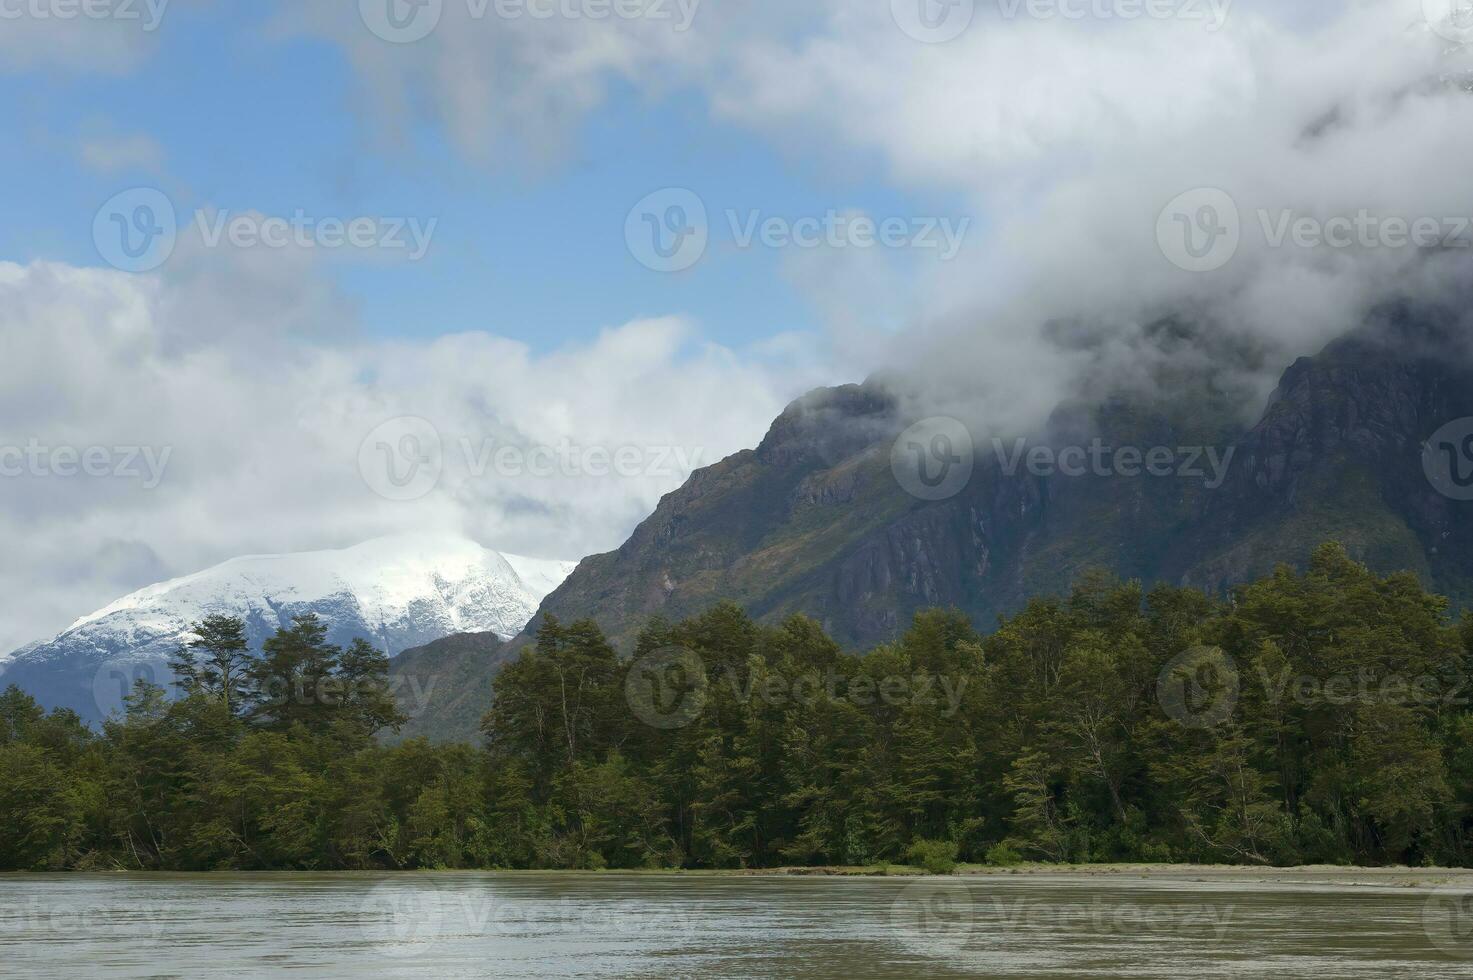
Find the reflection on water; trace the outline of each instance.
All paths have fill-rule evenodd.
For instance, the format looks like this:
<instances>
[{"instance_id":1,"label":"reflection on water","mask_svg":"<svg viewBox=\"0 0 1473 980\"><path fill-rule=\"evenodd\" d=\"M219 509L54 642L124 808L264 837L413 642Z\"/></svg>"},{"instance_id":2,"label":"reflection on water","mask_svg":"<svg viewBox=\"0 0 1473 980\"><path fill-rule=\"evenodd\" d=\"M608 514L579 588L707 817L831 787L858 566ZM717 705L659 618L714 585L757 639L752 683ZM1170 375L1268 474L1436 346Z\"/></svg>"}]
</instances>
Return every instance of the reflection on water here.
<instances>
[{"instance_id":1,"label":"reflection on water","mask_svg":"<svg viewBox=\"0 0 1473 980\"><path fill-rule=\"evenodd\" d=\"M1445 978L1473 976L1473 902L1468 894L1394 888L1091 877L1063 875L939 879L739 877L463 873L423 875L212 875L6 876L0 879L0 961L5 975L43 977L264 976L289 971L298 976L445 977L907 977L923 976L1052 977L1185 977Z\"/></svg>"}]
</instances>

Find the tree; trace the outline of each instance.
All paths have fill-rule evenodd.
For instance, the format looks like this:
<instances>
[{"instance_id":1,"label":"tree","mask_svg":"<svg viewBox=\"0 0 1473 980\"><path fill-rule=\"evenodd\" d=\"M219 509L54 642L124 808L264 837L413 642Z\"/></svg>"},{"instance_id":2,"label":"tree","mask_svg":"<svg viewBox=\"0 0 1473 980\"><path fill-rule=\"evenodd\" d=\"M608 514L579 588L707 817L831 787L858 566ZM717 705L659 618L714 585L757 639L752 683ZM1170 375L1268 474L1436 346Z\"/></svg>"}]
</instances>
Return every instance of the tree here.
<instances>
[{"instance_id":1,"label":"tree","mask_svg":"<svg viewBox=\"0 0 1473 980\"><path fill-rule=\"evenodd\" d=\"M400 711L389 688L388 677L390 666L387 656L362 638L357 638L340 657L337 674L343 691L342 708L349 725L367 738L384 729L389 729L397 733L409 717Z\"/></svg>"},{"instance_id":2,"label":"tree","mask_svg":"<svg viewBox=\"0 0 1473 980\"><path fill-rule=\"evenodd\" d=\"M24 741L31 733L44 716L44 711L34 698L14 685L9 685L0 696L0 745L4 745Z\"/></svg>"},{"instance_id":3,"label":"tree","mask_svg":"<svg viewBox=\"0 0 1473 980\"><path fill-rule=\"evenodd\" d=\"M177 652L169 666L180 679L178 683L186 694L199 693L221 701L229 713L235 714L241 707L240 694L249 658L244 621L236 617L212 615L191 627L196 638Z\"/></svg>"},{"instance_id":4,"label":"tree","mask_svg":"<svg viewBox=\"0 0 1473 980\"><path fill-rule=\"evenodd\" d=\"M1468 863L1473 853L1473 719L1465 680L1473 655L1473 618L1456 619L1410 575L1375 576L1337 548L1322 549L1304 573L1286 567L1235 590L1230 604L1190 589L1141 587L1092 574L1067 596L1036 598L984 640L955 612L923 611L895 641L862 655L841 649L815 621L799 616L766 626L729 603L682 622L652 621L624 663L595 624L544 622L536 646L500 672L484 723L486 745L380 744L374 737L402 720L387 688L388 659L363 638L340 651L313 616L278 630L257 659L238 661L242 632L232 621L205 621L183 661L187 697L170 702L160 688L140 683L98 735L67 710L49 712L15 687L0 693L0 870L44 868L244 869L486 867L770 867L785 861L867 864L913 859L1049 860ZM702 667L680 666L701 692L700 708L674 730L645 723L625 684L645 656L672 647L688 651ZM1185 649L1217 648L1228 667L1224 716L1183 721L1158 700L1158 682Z\"/></svg>"},{"instance_id":5,"label":"tree","mask_svg":"<svg viewBox=\"0 0 1473 980\"><path fill-rule=\"evenodd\" d=\"M251 723L282 732L300 723L310 731L323 732L332 726L343 690L336 676L341 649L326 642L327 627L313 613L295 618L292 625L281 629L263 644L262 655L247 666L245 674L248 687L246 716Z\"/></svg>"}]
</instances>

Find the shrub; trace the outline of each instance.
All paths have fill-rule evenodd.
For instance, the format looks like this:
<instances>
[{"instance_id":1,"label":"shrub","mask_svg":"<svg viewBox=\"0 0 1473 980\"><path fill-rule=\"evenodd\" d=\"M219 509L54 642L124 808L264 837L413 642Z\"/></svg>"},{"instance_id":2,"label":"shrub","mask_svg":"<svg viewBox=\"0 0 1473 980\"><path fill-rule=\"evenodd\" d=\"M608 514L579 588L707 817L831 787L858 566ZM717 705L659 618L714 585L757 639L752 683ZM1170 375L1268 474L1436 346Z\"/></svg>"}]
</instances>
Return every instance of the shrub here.
<instances>
[{"instance_id":1,"label":"shrub","mask_svg":"<svg viewBox=\"0 0 1473 980\"><path fill-rule=\"evenodd\" d=\"M907 852L907 858L913 864L918 865L931 874L943 875L952 873L956 867L959 848L955 842L934 840L918 840L911 845Z\"/></svg>"},{"instance_id":2,"label":"shrub","mask_svg":"<svg viewBox=\"0 0 1473 980\"><path fill-rule=\"evenodd\" d=\"M1005 842L995 845L987 850L984 860L989 866L1006 867L1021 864L1023 860L1022 855Z\"/></svg>"}]
</instances>

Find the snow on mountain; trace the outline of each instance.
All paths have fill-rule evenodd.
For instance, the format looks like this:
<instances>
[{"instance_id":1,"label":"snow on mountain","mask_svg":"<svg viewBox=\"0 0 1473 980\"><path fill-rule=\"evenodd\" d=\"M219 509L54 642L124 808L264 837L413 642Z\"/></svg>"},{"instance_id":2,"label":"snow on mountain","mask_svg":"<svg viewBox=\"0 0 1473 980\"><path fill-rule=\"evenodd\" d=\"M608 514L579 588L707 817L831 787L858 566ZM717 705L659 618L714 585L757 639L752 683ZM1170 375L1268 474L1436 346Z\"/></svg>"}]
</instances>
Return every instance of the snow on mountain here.
<instances>
[{"instance_id":1,"label":"snow on mountain","mask_svg":"<svg viewBox=\"0 0 1473 980\"><path fill-rule=\"evenodd\" d=\"M312 611L328 624L330 641L344 645L361 636L391 655L455 633L491 632L510 639L533 617L542 599L569 575L576 563L505 555L458 536L401 536L376 539L344 550L239 557L204 571L144 588L82 618L51 640L25 647L0 662L0 684L17 683L46 705L68 707L93 720L118 707L129 679L145 676L157 681L165 661L189 635L190 625L213 613L243 617L253 649L294 617Z\"/></svg>"},{"instance_id":2,"label":"snow on mountain","mask_svg":"<svg viewBox=\"0 0 1473 980\"><path fill-rule=\"evenodd\" d=\"M0 673L3 673L5 666L9 661L21 658L28 654L34 650L45 645L47 641L42 640L31 643L9 653L0 654Z\"/></svg>"}]
</instances>

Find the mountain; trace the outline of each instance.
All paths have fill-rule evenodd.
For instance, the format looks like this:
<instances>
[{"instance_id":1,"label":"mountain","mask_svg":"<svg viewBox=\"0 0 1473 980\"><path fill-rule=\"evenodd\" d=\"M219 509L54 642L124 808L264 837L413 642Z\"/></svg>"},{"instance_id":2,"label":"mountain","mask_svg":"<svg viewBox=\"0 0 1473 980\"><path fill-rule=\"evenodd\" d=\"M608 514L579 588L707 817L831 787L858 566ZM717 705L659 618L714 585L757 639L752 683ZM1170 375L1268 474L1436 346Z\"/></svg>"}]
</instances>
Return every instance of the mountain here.
<instances>
[{"instance_id":1,"label":"mountain","mask_svg":"<svg viewBox=\"0 0 1473 980\"><path fill-rule=\"evenodd\" d=\"M501 636L487 632L451 635L400 654L391 662L390 679L400 710L410 719L396 735L385 736L385 741L394 742L424 736L436 741L478 741L480 722L493 700L493 680L499 669L510 656L510 650Z\"/></svg>"},{"instance_id":2,"label":"mountain","mask_svg":"<svg viewBox=\"0 0 1473 980\"><path fill-rule=\"evenodd\" d=\"M53 639L17 650L0 669L0 685L17 684L49 707L68 707L94 722L120 707L125 687L140 676L165 681L167 659L188 636L190 625L211 614L235 615L245 619L252 649L299 614L315 613L328 624L331 643L346 644L361 636L393 655L452 634L481 632L511 638L524 626L543 597L567 576L574 563L508 556L455 536L399 536L374 540L343 550L236 558L202 572L147 587L82 618Z\"/></svg>"},{"instance_id":3,"label":"mountain","mask_svg":"<svg viewBox=\"0 0 1473 980\"><path fill-rule=\"evenodd\" d=\"M694 474L616 552L590 557L545 601L527 636L545 615L594 618L616 642L626 645L650 617L683 618L730 598L763 620L808 613L840 641L862 648L892 639L918 609L936 605L960 607L984 629L1034 594L1059 592L1087 568L1099 567L1133 579L1221 588L1270 571L1278 563L1303 564L1316 544L1334 537L1377 570L1412 569L1430 586L1463 602L1473 599L1473 504L1438 490L1424 466L1473 465L1473 422L1463 443L1457 420L1473 417L1473 376L1466 344L1441 313L1390 306L1353 334L1290 366L1254 425L1244 424L1239 400L1212 366L1152 379L1152 385L1101 391L1059 407L1045 427L1025 440L973 432L970 478L941 500L916 481L914 453L962 463L956 448L970 437L954 420L934 421L900 439L914 422L877 381L813 392L788 407L755 450L741 452ZM1424 453L1429 437L1451 424L1456 438ZM1150 475L1144 469L1153 452L1164 452Z\"/></svg>"}]
</instances>

